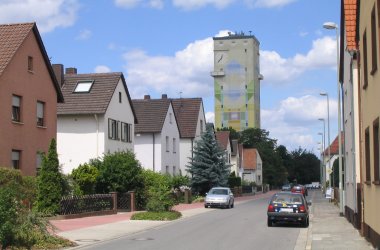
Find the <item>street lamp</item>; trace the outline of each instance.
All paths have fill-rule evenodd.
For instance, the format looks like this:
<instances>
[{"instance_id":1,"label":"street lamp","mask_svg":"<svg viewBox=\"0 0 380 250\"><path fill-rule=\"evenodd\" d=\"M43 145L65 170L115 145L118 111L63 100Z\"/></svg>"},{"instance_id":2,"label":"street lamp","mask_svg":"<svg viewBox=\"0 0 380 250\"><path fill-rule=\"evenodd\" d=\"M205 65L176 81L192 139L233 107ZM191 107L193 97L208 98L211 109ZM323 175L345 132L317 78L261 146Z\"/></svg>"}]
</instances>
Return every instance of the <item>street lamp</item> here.
<instances>
[{"instance_id":1,"label":"street lamp","mask_svg":"<svg viewBox=\"0 0 380 250\"><path fill-rule=\"evenodd\" d=\"M341 156L342 156L341 134L341 114L340 93L339 72L339 42L338 25L335 23L331 22L327 22L323 24L323 27L330 30L335 29L336 33L337 53L337 79L338 101L338 145L339 151L338 155L339 163L339 199L340 215L343 216L343 199L342 178L342 160Z\"/></svg>"},{"instance_id":2,"label":"street lamp","mask_svg":"<svg viewBox=\"0 0 380 250\"><path fill-rule=\"evenodd\" d=\"M325 156L324 158L325 144L324 133L319 132L318 135L321 135L322 139L321 137L321 164L320 177L321 175L320 181L321 185L324 185L324 179L325 181L324 174L324 164L325 166L324 162Z\"/></svg>"},{"instance_id":3,"label":"street lamp","mask_svg":"<svg viewBox=\"0 0 380 250\"><path fill-rule=\"evenodd\" d=\"M329 116L330 118L329 111L329 96L327 92L321 92L320 95L322 96L326 96L327 100L327 126L328 142L327 140L328 157L329 169L332 168L331 157L331 153L330 148L331 150L330 131L330 121ZM331 187L332 180L330 178L329 183L329 187Z\"/></svg>"},{"instance_id":4,"label":"street lamp","mask_svg":"<svg viewBox=\"0 0 380 250\"><path fill-rule=\"evenodd\" d=\"M324 149L323 153L325 150L325 145L326 147L325 138L325 119L323 118L319 118L318 120L323 122L323 132L324 130L323 135ZM326 166L324 166L323 171L323 182L322 184L324 189L324 193L327 187L326 186ZM328 152L328 156L330 157L330 149ZM323 155L323 160L325 160L325 155ZM331 181L330 179L329 186L330 187L331 185Z\"/></svg>"}]
</instances>

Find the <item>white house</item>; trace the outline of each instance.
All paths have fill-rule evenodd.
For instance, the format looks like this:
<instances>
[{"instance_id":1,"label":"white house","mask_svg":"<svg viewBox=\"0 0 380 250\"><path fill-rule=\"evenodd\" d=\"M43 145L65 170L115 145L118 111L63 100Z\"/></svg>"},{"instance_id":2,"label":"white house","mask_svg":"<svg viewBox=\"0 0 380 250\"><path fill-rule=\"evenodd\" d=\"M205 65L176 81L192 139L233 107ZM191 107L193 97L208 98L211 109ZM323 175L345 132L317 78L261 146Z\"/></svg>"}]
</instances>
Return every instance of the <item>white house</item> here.
<instances>
[{"instance_id":1,"label":"white house","mask_svg":"<svg viewBox=\"0 0 380 250\"><path fill-rule=\"evenodd\" d=\"M234 172L236 176L239 176L239 174L241 167L241 162L242 146L243 148L242 144L239 144L237 139L233 139L231 142L232 147L231 150L231 173Z\"/></svg>"},{"instance_id":2,"label":"white house","mask_svg":"<svg viewBox=\"0 0 380 250\"><path fill-rule=\"evenodd\" d=\"M77 70L73 68L66 69L66 74L63 75L63 65L53 65L58 80L62 85L62 92L65 99L64 103L58 104L57 113L58 118L57 127L57 148L60 164L64 173L70 173L75 168L91 159L101 157L106 153L112 153L118 151L134 151L134 126L137 121L133 108L132 103L124 77L122 73L77 74Z\"/></svg>"},{"instance_id":3,"label":"white house","mask_svg":"<svg viewBox=\"0 0 380 250\"><path fill-rule=\"evenodd\" d=\"M232 145L231 143L230 136L230 131L216 131L215 133L216 139L221 147L224 151L225 152L225 156L227 163L227 164L231 164ZM230 172L234 171L233 165L231 165Z\"/></svg>"},{"instance_id":4,"label":"white house","mask_svg":"<svg viewBox=\"0 0 380 250\"><path fill-rule=\"evenodd\" d=\"M200 139L201 135L206 129L206 123L204 110L202 98L180 98L176 99L171 99L173 107L178 124L180 135L180 144L179 148L180 152L180 173L183 175L189 175L186 170L189 162L193 156L193 150L195 142Z\"/></svg>"},{"instance_id":5,"label":"white house","mask_svg":"<svg viewBox=\"0 0 380 250\"><path fill-rule=\"evenodd\" d=\"M137 158L145 169L149 169L156 172L165 173L172 175L176 175L184 171L180 167L180 158L179 143L180 139L177 121L173 108L172 101L165 95L163 95L162 99L150 99L150 95L146 95L143 99L136 99L132 100L134 109L135 110L138 122L135 127L135 153Z\"/></svg>"},{"instance_id":6,"label":"white house","mask_svg":"<svg viewBox=\"0 0 380 250\"><path fill-rule=\"evenodd\" d=\"M263 178L262 171L262 160L260 155L257 149L253 148L243 148L242 159L242 166L240 176L241 176L243 181L254 182L257 184L255 185L261 186L263 181L262 178Z\"/></svg>"}]
</instances>

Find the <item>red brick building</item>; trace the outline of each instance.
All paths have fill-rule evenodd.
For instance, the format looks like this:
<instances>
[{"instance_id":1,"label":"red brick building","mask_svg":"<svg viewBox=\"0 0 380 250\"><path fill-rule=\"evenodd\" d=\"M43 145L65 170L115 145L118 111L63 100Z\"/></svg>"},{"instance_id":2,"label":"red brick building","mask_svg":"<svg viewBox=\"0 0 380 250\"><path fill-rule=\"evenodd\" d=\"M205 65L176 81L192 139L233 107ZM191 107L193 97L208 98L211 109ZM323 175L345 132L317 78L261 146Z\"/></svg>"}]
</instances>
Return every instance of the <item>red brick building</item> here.
<instances>
[{"instance_id":1,"label":"red brick building","mask_svg":"<svg viewBox=\"0 0 380 250\"><path fill-rule=\"evenodd\" d=\"M0 166L5 167L12 167L18 169L25 175L35 175L37 169L40 165L40 161L39 152L47 152L51 139L56 138L57 130L57 102L63 102L63 97L56 79L38 30L35 23L23 23L19 24L0 25L0 139Z\"/></svg>"}]
</instances>

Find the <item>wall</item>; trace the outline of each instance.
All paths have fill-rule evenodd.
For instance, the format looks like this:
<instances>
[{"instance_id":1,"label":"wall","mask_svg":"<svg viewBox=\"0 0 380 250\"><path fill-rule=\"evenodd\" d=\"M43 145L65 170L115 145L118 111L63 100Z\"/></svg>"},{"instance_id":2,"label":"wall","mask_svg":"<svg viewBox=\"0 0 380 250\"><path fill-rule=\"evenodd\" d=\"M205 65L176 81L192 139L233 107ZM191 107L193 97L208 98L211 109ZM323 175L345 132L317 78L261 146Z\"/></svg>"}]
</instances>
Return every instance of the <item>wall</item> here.
<instances>
[{"instance_id":1,"label":"wall","mask_svg":"<svg viewBox=\"0 0 380 250\"><path fill-rule=\"evenodd\" d=\"M118 84L115 90L110 102L105 115L105 131L104 135L105 147L105 153L110 152L110 153L118 151L125 151L129 150L134 151L134 118L130 103L129 103L127 95L121 79L120 79ZM115 140L109 139L108 134L108 118L110 118L125 123L132 124L132 129L131 134L132 138L132 142L126 142L119 140ZM119 92L123 93L122 94L122 103L119 103Z\"/></svg>"},{"instance_id":2,"label":"wall","mask_svg":"<svg viewBox=\"0 0 380 250\"><path fill-rule=\"evenodd\" d=\"M60 115L58 119L57 148L60 163L64 173L71 173L73 169L78 167L81 164L87 163L91 159L101 157L104 151L104 116L98 115L96 120L95 115Z\"/></svg>"},{"instance_id":3,"label":"wall","mask_svg":"<svg viewBox=\"0 0 380 250\"><path fill-rule=\"evenodd\" d=\"M21 172L25 175L35 175L37 166L37 151L47 152L52 139L56 138L57 126L56 116L57 94L42 54L39 48L33 32L31 31L28 35L11 61L0 77L0 117L3 117L0 121L0 166L11 166L11 155L12 149L21 150ZM12 94L22 96L21 113L21 123L16 123L11 121L12 103ZM36 126L37 101L45 102L44 112L45 124L42 128ZM28 56L33 56L33 72L29 72L27 68Z\"/></svg>"},{"instance_id":4,"label":"wall","mask_svg":"<svg viewBox=\"0 0 380 250\"><path fill-rule=\"evenodd\" d=\"M142 134L136 134L135 137L134 152L135 150L136 157L139 161L144 169L154 170L156 172L161 172L161 134L146 133ZM154 146L153 144L154 141Z\"/></svg>"}]
</instances>

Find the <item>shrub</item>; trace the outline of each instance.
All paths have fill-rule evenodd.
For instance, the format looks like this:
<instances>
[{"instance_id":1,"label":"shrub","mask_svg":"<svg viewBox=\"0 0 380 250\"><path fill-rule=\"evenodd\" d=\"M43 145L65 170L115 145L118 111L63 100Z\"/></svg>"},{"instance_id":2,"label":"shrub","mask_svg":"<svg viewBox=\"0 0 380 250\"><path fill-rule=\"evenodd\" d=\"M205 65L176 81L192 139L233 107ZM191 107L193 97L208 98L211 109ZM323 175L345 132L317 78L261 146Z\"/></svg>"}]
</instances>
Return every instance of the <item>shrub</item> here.
<instances>
[{"instance_id":1,"label":"shrub","mask_svg":"<svg viewBox=\"0 0 380 250\"><path fill-rule=\"evenodd\" d=\"M242 185L241 177L237 177L231 176L228 179L228 184L230 188L238 187Z\"/></svg>"},{"instance_id":2,"label":"shrub","mask_svg":"<svg viewBox=\"0 0 380 250\"><path fill-rule=\"evenodd\" d=\"M47 215L53 215L58 213L60 209L60 201L63 194L63 179L62 175L59 170L59 163L55 139L52 139L49 147L48 154L43 156L43 159L41 169L37 178L37 199L36 203L38 211L43 213Z\"/></svg>"},{"instance_id":3,"label":"shrub","mask_svg":"<svg viewBox=\"0 0 380 250\"><path fill-rule=\"evenodd\" d=\"M180 189L181 186L190 186L190 178L186 176L178 175L176 176L174 176L170 177L170 186L174 189Z\"/></svg>"},{"instance_id":4,"label":"shrub","mask_svg":"<svg viewBox=\"0 0 380 250\"><path fill-rule=\"evenodd\" d=\"M174 200L171 194L170 187L166 184L162 183L158 185L150 187L148 193L149 195L146 210L152 212L159 212L168 211L172 208L174 204Z\"/></svg>"},{"instance_id":5,"label":"shrub","mask_svg":"<svg viewBox=\"0 0 380 250\"><path fill-rule=\"evenodd\" d=\"M19 205L16 200L17 194L15 191L14 186L2 186L0 190L0 244L4 250L9 246L14 244L15 240L15 235L17 228L17 212L19 209Z\"/></svg>"},{"instance_id":6,"label":"shrub","mask_svg":"<svg viewBox=\"0 0 380 250\"><path fill-rule=\"evenodd\" d=\"M99 170L95 167L91 165L87 164L82 164L84 165L81 165L77 168L73 170L71 176L75 182L78 186L80 190L82 195L94 194L95 192L96 182L97 178L99 175Z\"/></svg>"}]
</instances>

